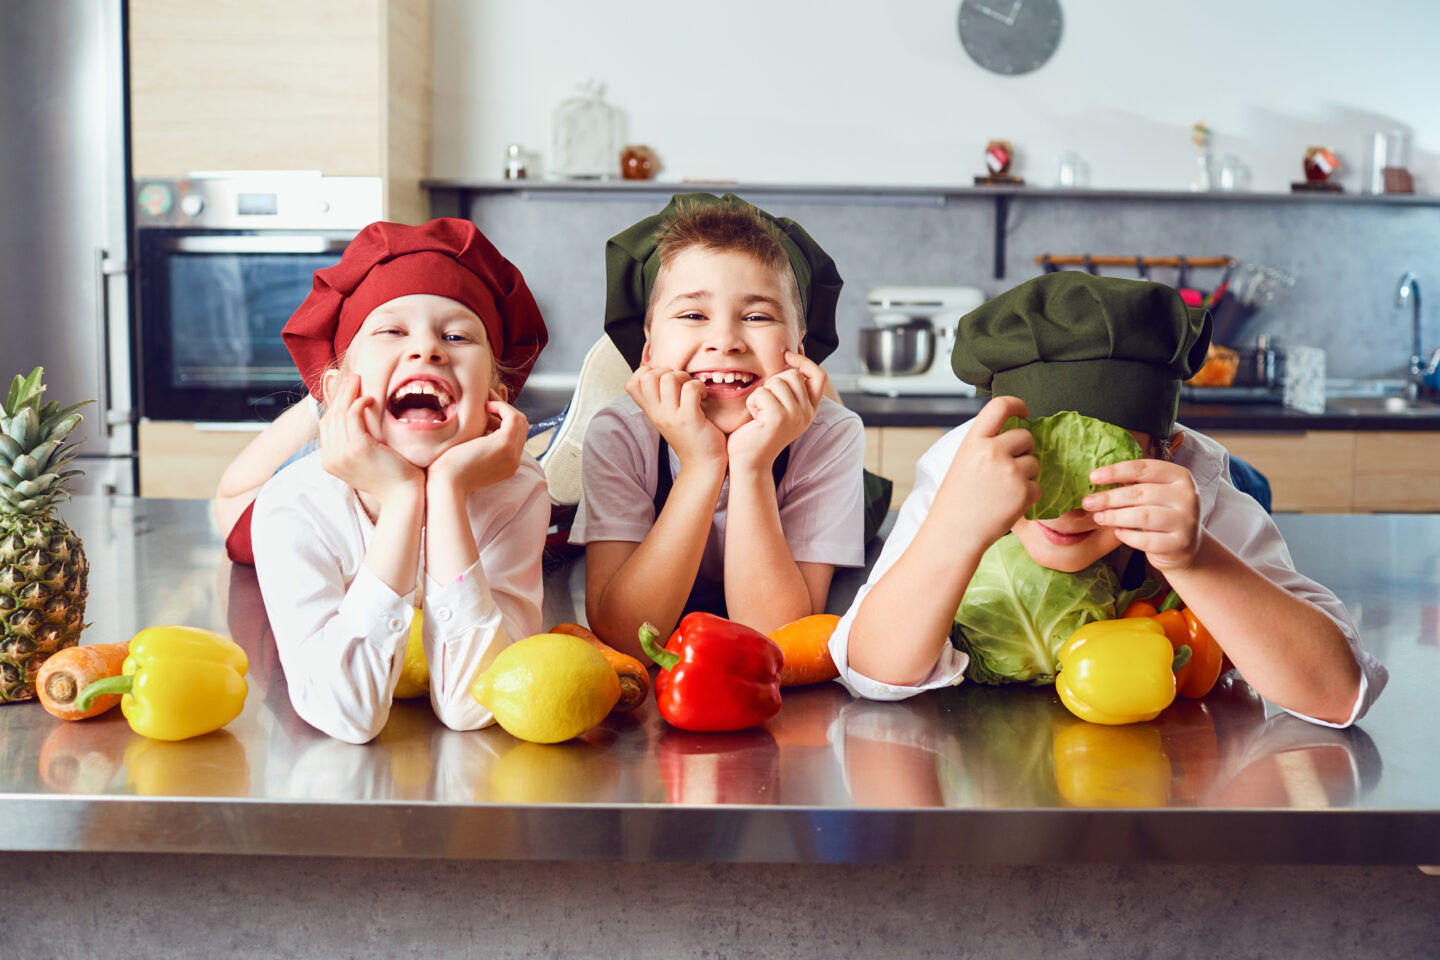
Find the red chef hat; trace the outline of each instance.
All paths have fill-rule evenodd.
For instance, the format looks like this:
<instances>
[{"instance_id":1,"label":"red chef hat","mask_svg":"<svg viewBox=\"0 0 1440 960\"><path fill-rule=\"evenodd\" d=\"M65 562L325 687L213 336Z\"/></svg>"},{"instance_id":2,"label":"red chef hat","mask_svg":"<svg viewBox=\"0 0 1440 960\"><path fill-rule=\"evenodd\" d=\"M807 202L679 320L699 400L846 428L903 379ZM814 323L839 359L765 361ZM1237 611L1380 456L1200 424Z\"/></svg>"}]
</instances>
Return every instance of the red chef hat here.
<instances>
[{"instance_id":1,"label":"red chef hat","mask_svg":"<svg viewBox=\"0 0 1440 960\"><path fill-rule=\"evenodd\" d=\"M281 334L310 392L319 398L324 371L346 350L369 313L386 301L412 294L434 294L458 301L474 312L483 321L492 350L506 371L510 398L517 396L548 337L541 313L519 270L501 255L470 220L446 218L415 226L384 222L370 223L351 242L337 265L315 272L311 293L287 322ZM226 541L227 554L236 562L254 565L251 535L252 502L238 520Z\"/></svg>"},{"instance_id":2,"label":"red chef hat","mask_svg":"<svg viewBox=\"0 0 1440 960\"><path fill-rule=\"evenodd\" d=\"M430 294L451 298L473 311L484 324L492 351L505 369L511 398L516 397L548 338L542 315L519 270L501 255L470 220L443 217L418 226L384 222L372 223L360 231L347 247L338 265L315 271L311 293L288 320L281 335L311 394L320 397L322 375L351 342L368 315L383 303L410 294Z\"/></svg>"}]
</instances>

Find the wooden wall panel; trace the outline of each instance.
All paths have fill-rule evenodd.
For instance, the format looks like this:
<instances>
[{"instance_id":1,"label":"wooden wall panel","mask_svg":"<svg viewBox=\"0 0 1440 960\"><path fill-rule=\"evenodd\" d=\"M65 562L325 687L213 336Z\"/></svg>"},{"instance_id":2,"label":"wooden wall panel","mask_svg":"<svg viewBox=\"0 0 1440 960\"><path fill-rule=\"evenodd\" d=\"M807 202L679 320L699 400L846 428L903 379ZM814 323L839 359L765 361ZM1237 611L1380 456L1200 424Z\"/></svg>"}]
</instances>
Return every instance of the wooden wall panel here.
<instances>
[{"instance_id":1,"label":"wooden wall panel","mask_svg":"<svg viewBox=\"0 0 1440 960\"><path fill-rule=\"evenodd\" d=\"M334 176L378 176L383 170L383 0L132 0L130 6L133 161L135 176L179 176L194 170L307 169Z\"/></svg>"}]
</instances>

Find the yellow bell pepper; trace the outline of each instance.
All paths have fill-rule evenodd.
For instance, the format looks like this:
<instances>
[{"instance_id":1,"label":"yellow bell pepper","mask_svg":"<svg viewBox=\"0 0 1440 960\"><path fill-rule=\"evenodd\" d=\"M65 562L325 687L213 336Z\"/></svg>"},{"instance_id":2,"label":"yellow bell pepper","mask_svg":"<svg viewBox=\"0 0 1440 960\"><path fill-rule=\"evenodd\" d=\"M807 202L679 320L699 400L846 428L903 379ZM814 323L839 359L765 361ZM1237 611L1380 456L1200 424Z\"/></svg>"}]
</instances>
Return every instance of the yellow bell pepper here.
<instances>
[{"instance_id":1,"label":"yellow bell pepper","mask_svg":"<svg viewBox=\"0 0 1440 960\"><path fill-rule=\"evenodd\" d=\"M423 619L421 610L415 609L408 640L403 659L402 669L393 694L393 699L408 699L429 695L429 672L422 641Z\"/></svg>"},{"instance_id":2,"label":"yellow bell pepper","mask_svg":"<svg viewBox=\"0 0 1440 960\"><path fill-rule=\"evenodd\" d=\"M133 638L120 676L104 678L88 685L77 700L77 706L103 694L122 694L120 709L134 732L156 740L181 740L205 734L223 727L241 713L248 690L244 677L249 661L244 651L229 638L209 630L183 626L163 626L144 629Z\"/></svg>"},{"instance_id":3,"label":"yellow bell pepper","mask_svg":"<svg viewBox=\"0 0 1440 960\"><path fill-rule=\"evenodd\" d=\"M1057 657L1061 669L1054 684L1062 702L1075 715L1092 723L1123 724L1152 720L1176 698L1176 684L1172 666L1175 654L1161 626L1151 618L1135 618L1092 622L1079 628L1061 645Z\"/></svg>"}]
</instances>

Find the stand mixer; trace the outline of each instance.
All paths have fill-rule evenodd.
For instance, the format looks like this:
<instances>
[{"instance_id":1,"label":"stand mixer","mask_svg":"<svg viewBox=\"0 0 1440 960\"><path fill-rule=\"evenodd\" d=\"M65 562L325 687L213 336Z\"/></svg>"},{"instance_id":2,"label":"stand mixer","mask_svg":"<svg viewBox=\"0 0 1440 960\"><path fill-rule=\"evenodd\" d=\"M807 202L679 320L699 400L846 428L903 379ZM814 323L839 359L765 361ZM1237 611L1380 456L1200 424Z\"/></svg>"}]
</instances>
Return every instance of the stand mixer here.
<instances>
[{"instance_id":1,"label":"stand mixer","mask_svg":"<svg viewBox=\"0 0 1440 960\"><path fill-rule=\"evenodd\" d=\"M980 306L986 298L978 288L959 286L888 286L871 289L866 299L876 326L860 329L861 354L868 373L856 381L861 392L889 396L975 396L975 387L956 378L950 365L959 317Z\"/></svg>"}]
</instances>

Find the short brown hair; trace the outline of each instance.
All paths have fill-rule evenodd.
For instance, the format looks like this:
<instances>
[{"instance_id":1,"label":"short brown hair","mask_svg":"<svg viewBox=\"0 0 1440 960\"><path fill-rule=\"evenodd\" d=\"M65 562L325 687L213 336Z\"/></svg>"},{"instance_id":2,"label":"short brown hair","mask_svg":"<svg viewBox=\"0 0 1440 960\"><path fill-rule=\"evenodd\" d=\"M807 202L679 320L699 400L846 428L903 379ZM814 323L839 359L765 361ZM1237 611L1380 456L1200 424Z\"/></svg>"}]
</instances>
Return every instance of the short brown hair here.
<instances>
[{"instance_id":1,"label":"short brown hair","mask_svg":"<svg viewBox=\"0 0 1440 960\"><path fill-rule=\"evenodd\" d=\"M661 271L669 266L680 253L695 246L711 252L740 253L778 274L787 288L802 340L806 332L805 314L797 280L789 257L781 241L781 233L748 203L702 204L681 201L672 215L661 226L656 236ZM658 285L652 287L646 309L645 328L648 333Z\"/></svg>"}]
</instances>

